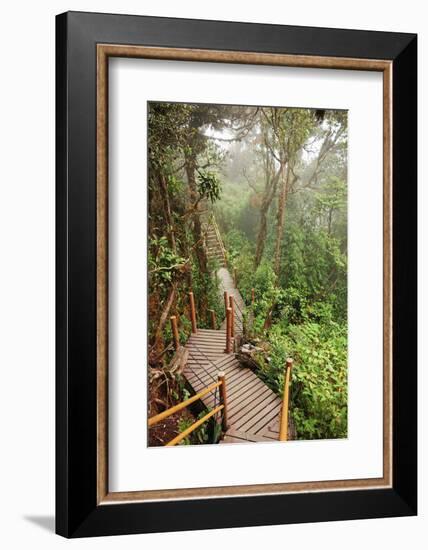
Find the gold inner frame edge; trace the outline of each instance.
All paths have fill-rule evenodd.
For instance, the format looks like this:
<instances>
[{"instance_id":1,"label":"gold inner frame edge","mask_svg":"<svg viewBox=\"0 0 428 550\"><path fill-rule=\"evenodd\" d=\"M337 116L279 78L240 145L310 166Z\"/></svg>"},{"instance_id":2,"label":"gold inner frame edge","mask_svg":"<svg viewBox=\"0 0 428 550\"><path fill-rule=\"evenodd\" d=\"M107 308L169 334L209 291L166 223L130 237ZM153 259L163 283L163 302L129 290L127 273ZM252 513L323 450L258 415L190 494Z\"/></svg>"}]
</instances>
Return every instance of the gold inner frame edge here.
<instances>
[{"instance_id":1,"label":"gold inner frame edge","mask_svg":"<svg viewBox=\"0 0 428 550\"><path fill-rule=\"evenodd\" d=\"M355 58L346 58L198 49L97 44L97 147L97 169L96 184L97 206L96 220L97 228L97 408L97 505L107 505L111 503L232 497L292 493L385 488L392 486L392 130L392 61ZM232 486L120 492L109 492L108 487L108 61L109 57L126 57L152 59L282 66L292 67L376 71L383 73L383 478L263 484Z\"/></svg>"}]
</instances>

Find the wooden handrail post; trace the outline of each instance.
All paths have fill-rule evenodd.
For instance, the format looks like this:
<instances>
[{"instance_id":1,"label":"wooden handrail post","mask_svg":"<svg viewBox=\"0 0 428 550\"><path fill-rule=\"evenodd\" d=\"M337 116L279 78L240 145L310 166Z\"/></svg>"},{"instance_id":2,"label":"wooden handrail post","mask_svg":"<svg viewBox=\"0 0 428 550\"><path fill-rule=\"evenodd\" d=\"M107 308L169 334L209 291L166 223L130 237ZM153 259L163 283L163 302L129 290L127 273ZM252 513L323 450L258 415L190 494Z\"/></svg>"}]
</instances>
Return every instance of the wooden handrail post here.
<instances>
[{"instance_id":1,"label":"wooden handrail post","mask_svg":"<svg viewBox=\"0 0 428 550\"><path fill-rule=\"evenodd\" d=\"M216 315L214 310L208 310L210 314L211 322L211 327L212 329L216 329L217 324L216 321Z\"/></svg>"},{"instance_id":2,"label":"wooden handrail post","mask_svg":"<svg viewBox=\"0 0 428 550\"><path fill-rule=\"evenodd\" d=\"M229 306L228 292L226 291L224 291L224 297L225 313L226 318L227 316L227 310Z\"/></svg>"},{"instance_id":3,"label":"wooden handrail post","mask_svg":"<svg viewBox=\"0 0 428 550\"><path fill-rule=\"evenodd\" d=\"M283 398L282 410L281 415L280 426L279 441L288 441L288 419L289 397L290 380L292 365L293 367L293 361L291 358L287 358L286 361L285 372L285 376Z\"/></svg>"},{"instance_id":4,"label":"wooden handrail post","mask_svg":"<svg viewBox=\"0 0 428 550\"><path fill-rule=\"evenodd\" d=\"M252 306L254 306L255 300L255 290L256 289L252 288L251 293L251 300Z\"/></svg>"},{"instance_id":5,"label":"wooden handrail post","mask_svg":"<svg viewBox=\"0 0 428 550\"><path fill-rule=\"evenodd\" d=\"M190 305L191 321L192 329L192 333L196 333L197 331L196 317L195 306L194 297L193 292L189 292Z\"/></svg>"},{"instance_id":6,"label":"wooden handrail post","mask_svg":"<svg viewBox=\"0 0 428 550\"><path fill-rule=\"evenodd\" d=\"M175 315L171 316L170 315L170 320L173 337L174 347L176 351L177 351L180 346L179 334L177 324L177 319Z\"/></svg>"},{"instance_id":7,"label":"wooden handrail post","mask_svg":"<svg viewBox=\"0 0 428 550\"><path fill-rule=\"evenodd\" d=\"M229 296L229 306L231 310L231 337L233 338L235 335L235 313L234 302L234 298L231 294L231 296Z\"/></svg>"},{"instance_id":8,"label":"wooden handrail post","mask_svg":"<svg viewBox=\"0 0 428 550\"><path fill-rule=\"evenodd\" d=\"M220 399L220 404L224 406L222 416L222 427L223 431L227 431L228 427L228 409L227 402L226 381L225 372L218 372L218 382L222 383L219 387Z\"/></svg>"},{"instance_id":9,"label":"wooden handrail post","mask_svg":"<svg viewBox=\"0 0 428 550\"><path fill-rule=\"evenodd\" d=\"M234 285L236 289L237 287L237 271L235 267L233 271L234 273Z\"/></svg>"},{"instance_id":10,"label":"wooden handrail post","mask_svg":"<svg viewBox=\"0 0 428 550\"><path fill-rule=\"evenodd\" d=\"M226 311L226 342L225 353L228 353L227 354L231 352L231 312L232 314L231 308L228 307Z\"/></svg>"}]
</instances>

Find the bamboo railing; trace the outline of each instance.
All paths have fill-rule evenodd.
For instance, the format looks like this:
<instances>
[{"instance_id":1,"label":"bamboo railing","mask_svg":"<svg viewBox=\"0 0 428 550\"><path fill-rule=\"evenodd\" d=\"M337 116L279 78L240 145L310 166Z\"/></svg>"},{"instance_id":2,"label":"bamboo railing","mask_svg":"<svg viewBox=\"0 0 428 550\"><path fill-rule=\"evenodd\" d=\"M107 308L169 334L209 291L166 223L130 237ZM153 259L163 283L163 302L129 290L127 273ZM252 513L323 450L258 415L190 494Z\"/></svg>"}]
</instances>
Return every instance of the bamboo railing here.
<instances>
[{"instance_id":1,"label":"bamboo railing","mask_svg":"<svg viewBox=\"0 0 428 550\"><path fill-rule=\"evenodd\" d=\"M293 362L289 357L286 361L285 372L285 376L283 398L282 410L281 415L279 437L280 441L288 441L288 418L290 383L291 373Z\"/></svg>"},{"instance_id":2,"label":"bamboo railing","mask_svg":"<svg viewBox=\"0 0 428 550\"><path fill-rule=\"evenodd\" d=\"M204 417L196 421L190 426L166 444L165 446L174 446L179 443L205 422L222 410L222 429L226 432L228 425L226 389L226 381L224 372L218 372L218 381L208 386L203 390L186 400L148 419L148 426L149 428L164 420L174 414L182 410L211 392L219 388L220 400L220 404L212 410L207 413Z\"/></svg>"}]
</instances>

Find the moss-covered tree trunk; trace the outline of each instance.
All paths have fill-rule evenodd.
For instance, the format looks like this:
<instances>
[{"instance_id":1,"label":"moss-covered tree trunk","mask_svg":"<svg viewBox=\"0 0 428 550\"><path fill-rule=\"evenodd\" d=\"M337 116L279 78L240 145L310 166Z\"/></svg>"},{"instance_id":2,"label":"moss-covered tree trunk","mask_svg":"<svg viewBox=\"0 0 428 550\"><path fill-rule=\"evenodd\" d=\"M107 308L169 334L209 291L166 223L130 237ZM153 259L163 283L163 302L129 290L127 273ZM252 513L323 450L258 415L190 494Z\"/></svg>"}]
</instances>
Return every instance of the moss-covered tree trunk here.
<instances>
[{"instance_id":1,"label":"moss-covered tree trunk","mask_svg":"<svg viewBox=\"0 0 428 550\"><path fill-rule=\"evenodd\" d=\"M194 241L195 251L198 260L198 264L201 272L205 274L208 272L207 257L203 235L200 209L199 205L196 178L196 159L191 155L186 155L185 168L189 186L190 196L190 200L192 211L192 221Z\"/></svg>"},{"instance_id":2,"label":"moss-covered tree trunk","mask_svg":"<svg viewBox=\"0 0 428 550\"><path fill-rule=\"evenodd\" d=\"M168 238L171 248L175 252L177 252L176 247L176 243L174 227L174 223L172 215L171 210L167 180L164 174L159 173L157 178L161 192L162 202L165 220L166 221Z\"/></svg>"},{"instance_id":3,"label":"moss-covered tree trunk","mask_svg":"<svg viewBox=\"0 0 428 550\"><path fill-rule=\"evenodd\" d=\"M254 266L256 270L261 262L264 250L267 234L267 219L269 210L273 199L276 193L279 178L281 171L281 167L273 176L268 167L265 173L265 188L264 188L260 211L259 227L256 244L256 251L254 261Z\"/></svg>"},{"instance_id":4,"label":"moss-covered tree trunk","mask_svg":"<svg viewBox=\"0 0 428 550\"><path fill-rule=\"evenodd\" d=\"M200 294L196 296L197 301L199 304L199 312L205 318L208 307L206 281L208 274L208 261L204 238L199 201L199 194L197 189L196 174L196 159L193 153L186 153L185 158L185 167L189 188L190 207L192 210L192 230L194 243L193 245L198 264L200 279Z\"/></svg>"},{"instance_id":5,"label":"moss-covered tree trunk","mask_svg":"<svg viewBox=\"0 0 428 550\"><path fill-rule=\"evenodd\" d=\"M280 194L278 200L278 204L276 228L276 233L274 257L274 270L278 281L281 268L281 246L283 237L284 229L285 211L289 184L290 168L290 162L287 163L287 168L283 165L281 173L281 181Z\"/></svg>"}]
</instances>

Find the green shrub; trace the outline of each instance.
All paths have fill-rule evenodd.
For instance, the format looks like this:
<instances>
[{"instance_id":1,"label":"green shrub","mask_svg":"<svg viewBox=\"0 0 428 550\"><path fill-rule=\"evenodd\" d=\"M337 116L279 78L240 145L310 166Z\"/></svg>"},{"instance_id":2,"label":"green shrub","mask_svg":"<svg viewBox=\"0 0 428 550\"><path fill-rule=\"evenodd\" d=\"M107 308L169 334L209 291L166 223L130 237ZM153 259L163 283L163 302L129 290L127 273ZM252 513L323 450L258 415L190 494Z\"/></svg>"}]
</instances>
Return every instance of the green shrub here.
<instances>
[{"instance_id":1,"label":"green shrub","mask_svg":"<svg viewBox=\"0 0 428 550\"><path fill-rule=\"evenodd\" d=\"M286 332L282 327L277 325L268 333L266 354L260 354L258 358L260 365L260 377L281 397L284 385L285 361L288 356L294 359L291 387L291 415L295 425L298 439L326 439L343 438L347 436L347 343L346 328L332 322L323 324L308 321L299 325L289 325Z\"/></svg>"}]
</instances>

